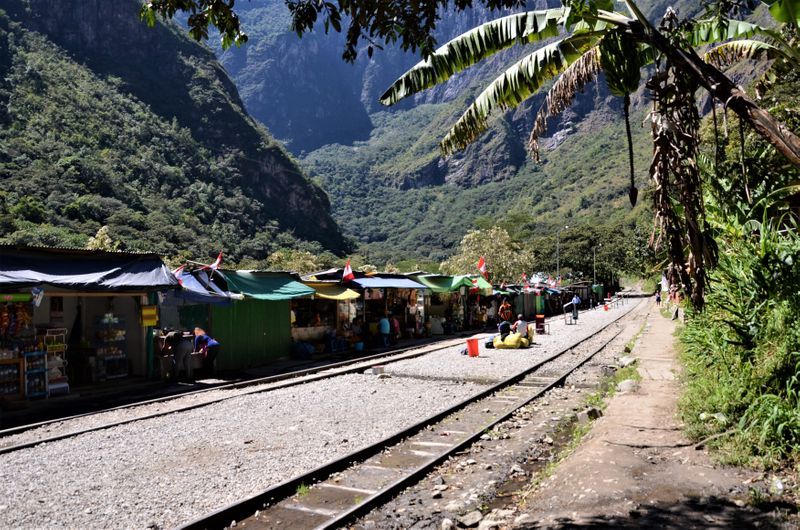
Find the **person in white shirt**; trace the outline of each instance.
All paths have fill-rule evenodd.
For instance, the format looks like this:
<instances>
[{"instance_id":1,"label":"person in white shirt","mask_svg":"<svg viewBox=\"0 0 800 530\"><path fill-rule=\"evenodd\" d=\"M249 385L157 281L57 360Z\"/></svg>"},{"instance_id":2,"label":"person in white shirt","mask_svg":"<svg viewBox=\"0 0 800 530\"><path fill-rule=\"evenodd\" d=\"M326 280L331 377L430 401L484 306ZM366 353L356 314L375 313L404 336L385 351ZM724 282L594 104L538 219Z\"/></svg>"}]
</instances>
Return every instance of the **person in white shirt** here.
<instances>
[{"instance_id":1,"label":"person in white shirt","mask_svg":"<svg viewBox=\"0 0 800 530\"><path fill-rule=\"evenodd\" d=\"M524 318L522 314L518 314L516 322L512 326L512 330L521 335L521 337L526 338L528 337L528 322Z\"/></svg>"}]
</instances>

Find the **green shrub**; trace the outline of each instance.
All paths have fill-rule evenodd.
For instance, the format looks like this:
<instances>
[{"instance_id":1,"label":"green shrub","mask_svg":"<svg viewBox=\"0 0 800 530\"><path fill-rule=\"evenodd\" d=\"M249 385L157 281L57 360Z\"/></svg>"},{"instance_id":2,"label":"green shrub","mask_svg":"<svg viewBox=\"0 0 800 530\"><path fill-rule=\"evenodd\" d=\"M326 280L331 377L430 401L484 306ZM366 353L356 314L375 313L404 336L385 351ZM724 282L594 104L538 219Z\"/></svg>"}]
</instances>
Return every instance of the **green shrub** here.
<instances>
[{"instance_id":1,"label":"green shrub","mask_svg":"<svg viewBox=\"0 0 800 530\"><path fill-rule=\"evenodd\" d=\"M766 467L781 462L797 460L800 453L800 334L797 327L800 316L800 269L794 265L794 256L800 255L800 238L793 223L784 217L768 219L766 213L760 222L716 224L721 231L719 267L711 274L712 286L706 310L701 314L691 313L680 337L684 367L685 392L680 401L680 408L690 436L697 438L723 433L718 445L723 447L723 458L738 461L754 458Z\"/></svg>"}]
</instances>

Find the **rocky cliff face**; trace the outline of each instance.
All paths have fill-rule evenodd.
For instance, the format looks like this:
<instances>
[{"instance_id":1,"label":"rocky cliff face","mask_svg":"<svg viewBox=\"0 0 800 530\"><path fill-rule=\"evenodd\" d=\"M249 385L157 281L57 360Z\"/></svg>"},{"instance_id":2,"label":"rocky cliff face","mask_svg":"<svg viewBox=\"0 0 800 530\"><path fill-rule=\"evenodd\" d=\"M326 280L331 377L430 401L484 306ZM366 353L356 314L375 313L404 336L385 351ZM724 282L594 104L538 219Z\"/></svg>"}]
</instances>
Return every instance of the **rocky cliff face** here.
<instances>
[{"instance_id":1,"label":"rocky cliff face","mask_svg":"<svg viewBox=\"0 0 800 530\"><path fill-rule=\"evenodd\" d=\"M238 212L243 215L276 220L280 226L303 238L318 241L331 250L341 251L347 246L330 213L330 204L325 193L309 181L298 167L264 129L246 113L236 87L209 49L192 41L179 29L170 24L158 24L151 29L138 19L139 2L135 0L10 0L4 8L29 30L43 34L77 61L87 66L99 76L117 80L121 90L144 103L161 118L176 121L179 126L187 128L199 143L214 154L231 159L237 174L227 176L229 185L241 187L266 208L264 212Z\"/></svg>"},{"instance_id":2,"label":"rocky cliff face","mask_svg":"<svg viewBox=\"0 0 800 530\"><path fill-rule=\"evenodd\" d=\"M370 142L386 128L375 122L376 113L388 113L396 128L402 127L405 120L401 115L420 105L433 106L431 122L418 131L418 137L428 139L424 148L418 144L413 148L415 163L399 163L369 170L369 174L391 186L406 189L450 183L462 187L470 187L493 181L503 181L514 175L525 162L525 145L533 116L541 101L540 96L498 122L492 133L461 154L446 161L438 156L436 142L466 107L465 92L476 96L479 89L501 72L513 60L534 49L515 49L499 54L437 86L389 109L380 105L378 98L396 78L420 59L391 47L368 58L364 52L353 65L341 61L342 39L339 34L314 33L300 39L288 31L290 18L282 0L265 0L241 4L242 21L251 39L241 50L216 51L238 86L249 112L264 124L296 154L302 157L326 144L352 145L356 142ZM448 16L441 21L437 32L441 43L499 15L481 6L467 12ZM598 98L591 95L582 99L566 120L553 120L551 130L563 139L574 129L570 124L594 108ZM536 0L527 9L542 9L559 5L557 0ZM397 145L397 151L386 156L403 158L407 147Z\"/></svg>"}]
</instances>

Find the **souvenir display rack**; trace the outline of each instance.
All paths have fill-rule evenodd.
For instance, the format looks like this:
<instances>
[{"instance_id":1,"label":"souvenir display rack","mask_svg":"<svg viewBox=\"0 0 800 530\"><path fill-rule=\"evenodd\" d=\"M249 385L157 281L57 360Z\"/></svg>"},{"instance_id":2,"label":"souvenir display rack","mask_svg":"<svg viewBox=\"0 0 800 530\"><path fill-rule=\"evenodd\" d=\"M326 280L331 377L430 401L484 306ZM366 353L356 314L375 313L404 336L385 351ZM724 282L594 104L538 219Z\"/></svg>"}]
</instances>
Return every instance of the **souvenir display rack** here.
<instances>
[{"instance_id":1,"label":"souvenir display rack","mask_svg":"<svg viewBox=\"0 0 800 530\"><path fill-rule=\"evenodd\" d=\"M125 320L109 312L96 320L96 354L95 379L102 380L121 378L128 376L128 361L125 347L126 337Z\"/></svg>"},{"instance_id":2,"label":"souvenir display rack","mask_svg":"<svg viewBox=\"0 0 800 530\"><path fill-rule=\"evenodd\" d=\"M21 399L25 394L23 361L22 355L27 351L35 350L35 329L33 325L32 307L29 302L30 296L23 294L9 294L3 296L0 305L0 398Z\"/></svg>"},{"instance_id":3,"label":"souvenir display rack","mask_svg":"<svg viewBox=\"0 0 800 530\"><path fill-rule=\"evenodd\" d=\"M25 373L24 371L24 382L25 396L30 399L46 397L48 393L47 384L48 380L47 373L47 353L43 351L24 352Z\"/></svg>"},{"instance_id":4,"label":"souvenir display rack","mask_svg":"<svg viewBox=\"0 0 800 530\"><path fill-rule=\"evenodd\" d=\"M45 350L47 354L46 366L47 370L47 393L50 397L57 395L68 394L70 390L66 369L67 364L66 353L67 348L66 341L67 330L64 328L52 328L47 330L44 340Z\"/></svg>"},{"instance_id":5,"label":"souvenir display rack","mask_svg":"<svg viewBox=\"0 0 800 530\"><path fill-rule=\"evenodd\" d=\"M0 359L0 397L23 397L23 373L20 358L8 359Z\"/></svg>"}]
</instances>

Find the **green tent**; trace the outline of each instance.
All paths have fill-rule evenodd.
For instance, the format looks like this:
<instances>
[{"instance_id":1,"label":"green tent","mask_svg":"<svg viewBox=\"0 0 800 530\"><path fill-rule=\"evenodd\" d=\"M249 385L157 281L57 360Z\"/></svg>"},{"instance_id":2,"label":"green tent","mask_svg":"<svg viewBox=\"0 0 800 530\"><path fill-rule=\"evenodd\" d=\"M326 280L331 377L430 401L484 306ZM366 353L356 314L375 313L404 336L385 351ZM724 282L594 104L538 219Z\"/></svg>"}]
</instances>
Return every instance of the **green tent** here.
<instances>
[{"instance_id":1,"label":"green tent","mask_svg":"<svg viewBox=\"0 0 800 530\"><path fill-rule=\"evenodd\" d=\"M425 286L431 291L435 293L446 293L458 291L461 287L472 288L473 284L469 278L465 276L431 275L417 275L413 276L414 280Z\"/></svg>"},{"instance_id":2,"label":"green tent","mask_svg":"<svg viewBox=\"0 0 800 530\"><path fill-rule=\"evenodd\" d=\"M311 295L315 293L314 289L298 281L292 274L280 272L221 271L231 291L238 292L250 298L275 301L286 300Z\"/></svg>"},{"instance_id":3,"label":"green tent","mask_svg":"<svg viewBox=\"0 0 800 530\"><path fill-rule=\"evenodd\" d=\"M493 287L483 276L478 275L466 276L466 278L470 278L471 284L474 279L477 283L473 283L472 286L479 289L492 291Z\"/></svg>"}]
</instances>

